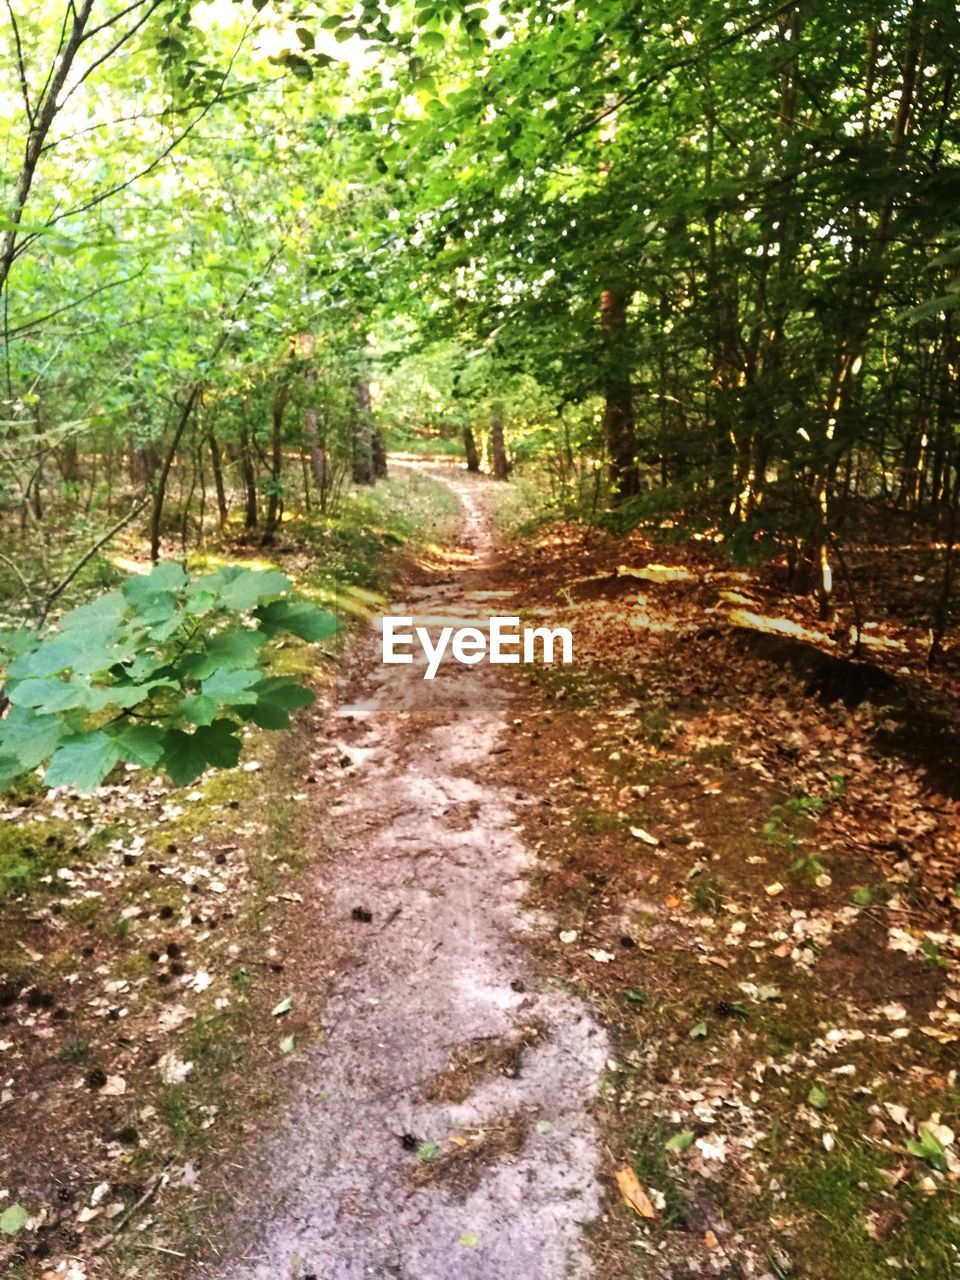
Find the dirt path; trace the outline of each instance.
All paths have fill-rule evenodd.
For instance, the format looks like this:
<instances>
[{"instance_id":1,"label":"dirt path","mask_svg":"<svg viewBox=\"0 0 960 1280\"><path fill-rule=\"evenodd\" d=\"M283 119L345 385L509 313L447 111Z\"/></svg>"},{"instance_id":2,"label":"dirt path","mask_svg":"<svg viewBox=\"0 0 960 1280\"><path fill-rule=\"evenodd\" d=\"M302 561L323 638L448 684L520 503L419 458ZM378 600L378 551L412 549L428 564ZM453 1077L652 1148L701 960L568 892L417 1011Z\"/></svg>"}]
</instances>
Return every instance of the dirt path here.
<instances>
[{"instance_id":1,"label":"dirt path","mask_svg":"<svg viewBox=\"0 0 960 1280\"><path fill-rule=\"evenodd\" d=\"M445 662L433 683L422 680L422 665L383 667L379 662L379 636L370 634L343 682L347 701L337 709L342 750L353 762L354 776L337 811L336 855L317 872L317 893L332 931L349 933L356 963L339 977L324 1013L325 1039L308 1058L301 1087L275 1135L253 1153L248 1174L258 1184L256 1236L240 1256L195 1274L233 1280L284 1280L289 1275L345 1280L380 1276L414 1280L565 1280L589 1274L580 1226L598 1214L597 1135L589 1109L608 1053L605 1035L583 1005L554 985L538 983L523 935L547 923L534 920L521 904L533 857L515 833L512 807L523 802L494 782L497 744L510 726L510 701L493 668ZM454 571L426 575L393 610L433 625L509 611L509 596L497 588L486 484L444 473L465 511ZM370 922L354 919L355 907L372 914Z\"/></svg>"}]
</instances>

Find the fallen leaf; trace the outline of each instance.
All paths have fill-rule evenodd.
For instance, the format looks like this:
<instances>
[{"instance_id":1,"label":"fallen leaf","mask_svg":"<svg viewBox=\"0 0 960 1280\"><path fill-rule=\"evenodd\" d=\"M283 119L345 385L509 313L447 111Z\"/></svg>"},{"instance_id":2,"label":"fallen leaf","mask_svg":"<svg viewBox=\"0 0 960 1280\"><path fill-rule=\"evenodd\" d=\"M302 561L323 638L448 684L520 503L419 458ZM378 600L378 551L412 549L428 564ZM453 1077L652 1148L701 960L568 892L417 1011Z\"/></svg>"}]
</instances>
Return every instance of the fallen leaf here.
<instances>
[{"instance_id":1,"label":"fallen leaf","mask_svg":"<svg viewBox=\"0 0 960 1280\"><path fill-rule=\"evenodd\" d=\"M615 1174L618 1187L625 1203L641 1216L650 1219L656 1219L658 1215L655 1206L640 1183L634 1170L629 1166L625 1166Z\"/></svg>"},{"instance_id":2,"label":"fallen leaf","mask_svg":"<svg viewBox=\"0 0 960 1280\"><path fill-rule=\"evenodd\" d=\"M18 1234L27 1223L29 1215L24 1206L14 1203L7 1207L0 1216L0 1233L10 1236Z\"/></svg>"},{"instance_id":3,"label":"fallen leaf","mask_svg":"<svg viewBox=\"0 0 960 1280\"><path fill-rule=\"evenodd\" d=\"M659 845L659 839L640 827L630 827L630 834L639 840L651 846L655 847Z\"/></svg>"}]
</instances>

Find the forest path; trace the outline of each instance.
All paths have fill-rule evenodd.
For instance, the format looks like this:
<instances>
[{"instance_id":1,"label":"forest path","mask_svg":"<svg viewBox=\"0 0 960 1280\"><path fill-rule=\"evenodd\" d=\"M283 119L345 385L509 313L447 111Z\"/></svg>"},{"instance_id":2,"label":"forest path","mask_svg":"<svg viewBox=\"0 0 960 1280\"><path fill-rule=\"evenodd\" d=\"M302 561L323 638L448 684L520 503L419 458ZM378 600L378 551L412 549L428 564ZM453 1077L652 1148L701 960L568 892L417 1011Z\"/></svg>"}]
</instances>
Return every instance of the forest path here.
<instances>
[{"instance_id":1,"label":"forest path","mask_svg":"<svg viewBox=\"0 0 960 1280\"><path fill-rule=\"evenodd\" d=\"M336 979L322 1017L326 1035L307 1060L300 1087L274 1135L263 1140L246 1164L257 1190L254 1235L243 1255L197 1273L239 1280L400 1278L414 1280L571 1280L590 1273L580 1227L598 1214L597 1133L589 1108L608 1054L606 1037L579 1000L538 979L523 935L542 927L521 904L534 858L515 832L511 806L529 802L495 781L498 744L510 728L510 697L494 668L443 662L435 681L424 681L422 654L409 666L380 665L380 636L371 631L354 652L341 683L345 700L336 710L338 744L353 766L336 811L333 854L315 872L322 928L347 939L352 961ZM498 575L487 482L429 469L456 494L464 512L458 542L442 571L425 570L391 611L425 625L463 624L518 608ZM356 907L373 914L369 923L353 918Z\"/></svg>"}]
</instances>

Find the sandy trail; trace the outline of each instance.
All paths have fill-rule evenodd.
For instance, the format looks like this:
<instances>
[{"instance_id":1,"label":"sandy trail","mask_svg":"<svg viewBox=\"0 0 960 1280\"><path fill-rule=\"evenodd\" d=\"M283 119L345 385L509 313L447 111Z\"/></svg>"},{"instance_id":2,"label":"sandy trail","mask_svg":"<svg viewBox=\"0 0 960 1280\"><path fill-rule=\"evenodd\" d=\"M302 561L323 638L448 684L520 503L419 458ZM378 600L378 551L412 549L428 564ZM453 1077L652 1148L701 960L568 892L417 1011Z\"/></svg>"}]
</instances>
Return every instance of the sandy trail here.
<instances>
[{"instance_id":1,"label":"sandy trail","mask_svg":"<svg viewBox=\"0 0 960 1280\"><path fill-rule=\"evenodd\" d=\"M262 1139L247 1160L246 1176L257 1184L255 1231L241 1255L195 1274L233 1280L283 1280L292 1275L328 1280L569 1280L590 1274L581 1227L598 1214L597 1135L589 1110L608 1052L604 1034L579 1001L535 975L523 935L547 926L525 911L521 900L534 859L513 830L514 792L493 781L496 745L509 729L510 702L494 668L444 661L434 682L423 681L423 665L381 666L378 635L370 632L342 682L349 700L336 710L342 749L354 761L354 775L336 812L335 855L315 873L321 916L349 936L356 962L337 979L323 1018L326 1036L306 1060L301 1083L276 1132ZM484 482L443 472L464 510L456 570L425 579L392 609L431 625L510 611L493 573L493 543ZM439 1144L440 1158L424 1161L409 1150L410 1138ZM373 913L369 924L351 919L358 905Z\"/></svg>"}]
</instances>

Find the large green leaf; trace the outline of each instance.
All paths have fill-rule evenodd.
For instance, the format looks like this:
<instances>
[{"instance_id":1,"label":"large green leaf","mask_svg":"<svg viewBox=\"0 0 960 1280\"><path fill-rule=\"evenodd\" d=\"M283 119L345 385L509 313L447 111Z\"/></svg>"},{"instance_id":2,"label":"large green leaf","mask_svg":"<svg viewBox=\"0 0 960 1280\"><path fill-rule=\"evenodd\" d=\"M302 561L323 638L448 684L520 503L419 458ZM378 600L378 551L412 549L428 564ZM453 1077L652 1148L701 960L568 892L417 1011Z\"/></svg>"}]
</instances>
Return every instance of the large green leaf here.
<instances>
[{"instance_id":1,"label":"large green leaf","mask_svg":"<svg viewBox=\"0 0 960 1280\"><path fill-rule=\"evenodd\" d=\"M225 667L219 669L202 682L201 689L204 695L217 699L221 705L250 705L257 701L257 696L253 691L253 687L262 678L259 669L234 669Z\"/></svg>"},{"instance_id":2,"label":"large green leaf","mask_svg":"<svg viewBox=\"0 0 960 1280\"><path fill-rule=\"evenodd\" d=\"M302 599L273 601L259 608L257 614L261 621L261 628L266 634L271 636L283 631L289 632L309 642L315 643L329 638L336 632L337 622L334 615Z\"/></svg>"},{"instance_id":3,"label":"large green leaf","mask_svg":"<svg viewBox=\"0 0 960 1280\"><path fill-rule=\"evenodd\" d=\"M231 721L217 720L210 725L199 727L191 734L176 729L168 730L165 736L165 748L162 764L176 786L182 786L194 781L210 765L222 768L235 766L239 759L241 744L235 733L236 726Z\"/></svg>"},{"instance_id":4,"label":"large green leaf","mask_svg":"<svg viewBox=\"0 0 960 1280\"><path fill-rule=\"evenodd\" d=\"M117 726L111 725L108 731L120 750L121 757L131 763L149 767L156 765L162 757L164 748L164 735L162 730L155 725L123 723Z\"/></svg>"},{"instance_id":5,"label":"large green leaf","mask_svg":"<svg viewBox=\"0 0 960 1280\"><path fill-rule=\"evenodd\" d=\"M45 773L44 782L48 787L71 786L81 791L92 791L98 787L121 757L121 752L118 742L101 729L71 738L56 750Z\"/></svg>"},{"instance_id":6,"label":"large green leaf","mask_svg":"<svg viewBox=\"0 0 960 1280\"><path fill-rule=\"evenodd\" d=\"M252 570L235 566L226 566L214 574L195 579L194 588L198 591L215 592L224 606L240 612L253 609L261 599L286 592L292 584L287 576L275 570Z\"/></svg>"},{"instance_id":7,"label":"large green leaf","mask_svg":"<svg viewBox=\"0 0 960 1280\"><path fill-rule=\"evenodd\" d=\"M217 634L200 652L188 654L181 662L179 669L186 676L192 679L204 679L214 673L218 668L229 667L246 668L256 663L259 650L265 642L265 636L254 630L237 629Z\"/></svg>"},{"instance_id":8,"label":"large green leaf","mask_svg":"<svg viewBox=\"0 0 960 1280\"><path fill-rule=\"evenodd\" d=\"M56 716L39 714L26 707L11 705L5 717L0 723L0 785L7 785L10 780L35 768L55 751L67 731L63 721Z\"/></svg>"},{"instance_id":9,"label":"large green leaf","mask_svg":"<svg viewBox=\"0 0 960 1280\"><path fill-rule=\"evenodd\" d=\"M275 730L286 728L289 723L289 711L311 705L315 699L314 692L288 677L274 677L262 681L255 686L257 697L256 705L250 708L248 714L255 724L264 729Z\"/></svg>"}]
</instances>

